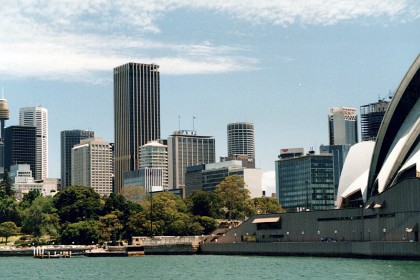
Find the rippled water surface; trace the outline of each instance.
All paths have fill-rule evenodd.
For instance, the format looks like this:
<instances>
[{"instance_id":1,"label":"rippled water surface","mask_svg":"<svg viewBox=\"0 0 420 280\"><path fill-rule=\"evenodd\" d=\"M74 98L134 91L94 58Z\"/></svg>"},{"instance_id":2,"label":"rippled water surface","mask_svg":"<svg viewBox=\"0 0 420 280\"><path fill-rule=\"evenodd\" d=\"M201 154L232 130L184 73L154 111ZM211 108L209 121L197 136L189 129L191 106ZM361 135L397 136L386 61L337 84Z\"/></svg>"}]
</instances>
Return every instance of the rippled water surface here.
<instances>
[{"instance_id":1,"label":"rippled water surface","mask_svg":"<svg viewBox=\"0 0 420 280\"><path fill-rule=\"evenodd\" d=\"M219 256L207 255L197 255L195 256L158 256L93 258L83 257L73 257L69 259L35 259L31 257L0 257L0 279L180 279L184 280L191 279L330 279L336 280L341 279L420 279L420 261L397 261L330 258L300 257Z\"/></svg>"}]
</instances>

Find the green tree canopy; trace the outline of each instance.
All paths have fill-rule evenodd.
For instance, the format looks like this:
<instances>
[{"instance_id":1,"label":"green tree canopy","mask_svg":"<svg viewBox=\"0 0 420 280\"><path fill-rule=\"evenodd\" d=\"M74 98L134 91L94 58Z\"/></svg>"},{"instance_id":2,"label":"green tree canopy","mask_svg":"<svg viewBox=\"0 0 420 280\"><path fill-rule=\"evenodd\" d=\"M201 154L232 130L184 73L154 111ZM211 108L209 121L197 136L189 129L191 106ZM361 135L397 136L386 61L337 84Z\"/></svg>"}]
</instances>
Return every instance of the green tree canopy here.
<instances>
[{"instance_id":1,"label":"green tree canopy","mask_svg":"<svg viewBox=\"0 0 420 280\"><path fill-rule=\"evenodd\" d=\"M250 198L249 191L245 187L245 183L242 177L236 174L234 174L225 178L216 188L216 193L219 198L221 202L221 205L227 209L229 219L243 217L246 215L246 201Z\"/></svg>"},{"instance_id":2,"label":"green tree canopy","mask_svg":"<svg viewBox=\"0 0 420 280\"><path fill-rule=\"evenodd\" d=\"M55 195L53 200L54 204L58 211L58 214L60 218L62 223L67 223L65 222L74 223L80 221L86 220L99 217L103 207L103 202L100 197L93 189L89 187L79 186L69 186Z\"/></svg>"},{"instance_id":3,"label":"green tree canopy","mask_svg":"<svg viewBox=\"0 0 420 280\"><path fill-rule=\"evenodd\" d=\"M186 203L189 211L195 216L206 216L214 218L220 218L222 215L221 209L222 207L219 198L215 192L200 191L196 191L186 199Z\"/></svg>"},{"instance_id":4,"label":"green tree canopy","mask_svg":"<svg viewBox=\"0 0 420 280\"><path fill-rule=\"evenodd\" d=\"M99 234L102 241L108 241L112 239L110 238L114 235L115 239L119 239L120 233L123 227L118 217L118 215L122 215L121 212L115 211L113 213L109 214L107 214L104 216L99 217L99 221L97 229Z\"/></svg>"},{"instance_id":5,"label":"green tree canopy","mask_svg":"<svg viewBox=\"0 0 420 280\"><path fill-rule=\"evenodd\" d=\"M16 225L20 226L21 224L21 215L17 201L13 198L8 196L4 196L3 198L0 198L0 223L10 221L14 222Z\"/></svg>"},{"instance_id":6,"label":"green tree canopy","mask_svg":"<svg viewBox=\"0 0 420 280\"><path fill-rule=\"evenodd\" d=\"M248 206L249 204L248 210L250 211L246 214L249 216L256 214L267 214L284 213L285 211L281 206L278 201L277 199L268 197L261 197L259 198L254 198L248 201Z\"/></svg>"},{"instance_id":7,"label":"green tree canopy","mask_svg":"<svg viewBox=\"0 0 420 280\"><path fill-rule=\"evenodd\" d=\"M19 233L19 229L14 222L8 221L9 222L4 222L0 224L0 236L5 238L6 240L6 245L9 237L17 235Z\"/></svg>"},{"instance_id":8,"label":"green tree canopy","mask_svg":"<svg viewBox=\"0 0 420 280\"><path fill-rule=\"evenodd\" d=\"M0 198L6 196L11 197L13 196L12 183L9 174L8 170L5 170L4 173L2 180L0 183Z\"/></svg>"},{"instance_id":9,"label":"green tree canopy","mask_svg":"<svg viewBox=\"0 0 420 280\"><path fill-rule=\"evenodd\" d=\"M37 196L33 201L27 209L23 210L23 214L22 231L28 234L34 235L36 237L40 237L46 235L54 238L58 237L60 228L59 217L56 209L53 204L53 198L48 198L41 196Z\"/></svg>"},{"instance_id":10,"label":"green tree canopy","mask_svg":"<svg viewBox=\"0 0 420 280\"><path fill-rule=\"evenodd\" d=\"M88 245L95 244L99 241L98 228L98 221L92 220L81 221L76 223L72 223L66 224L62 232L61 237L61 244L79 244Z\"/></svg>"}]
</instances>

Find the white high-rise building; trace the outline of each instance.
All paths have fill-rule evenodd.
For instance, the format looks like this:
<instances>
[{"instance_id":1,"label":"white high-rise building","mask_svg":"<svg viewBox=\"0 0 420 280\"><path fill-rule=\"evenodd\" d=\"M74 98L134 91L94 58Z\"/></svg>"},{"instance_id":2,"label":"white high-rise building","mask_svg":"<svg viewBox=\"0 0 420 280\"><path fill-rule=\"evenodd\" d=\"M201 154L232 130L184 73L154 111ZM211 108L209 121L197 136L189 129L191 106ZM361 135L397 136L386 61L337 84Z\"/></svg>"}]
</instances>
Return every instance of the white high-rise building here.
<instances>
[{"instance_id":1,"label":"white high-rise building","mask_svg":"<svg viewBox=\"0 0 420 280\"><path fill-rule=\"evenodd\" d=\"M161 169L162 173L163 181L162 185L164 189L168 189L168 155L167 146L160 143L156 141L151 141L144 145L139 148L139 169L144 168L150 168Z\"/></svg>"},{"instance_id":2,"label":"white high-rise building","mask_svg":"<svg viewBox=\"0 0 420 280\"><path fill-rule=\"evenodd\" d=\"M113 190L112 185L112 151L109 143L101 139L102 138L90 138L80 141L80 144L76 145L72 148L71 159L71 185L79 185L93 188L95 192L96 192L102 196L107 196L111 194Z\"/></svg>"},{"instance_id":3,"label":"white high-rise building","mask_svg":"<svg viewBox=\"0 0 420 280\"><path fill-rule=\"evenodd\" d=\"M328 116L329 136L329 145L352 145L358 142L357 116L356 109L347 107L334 107L330 109Z\"/></svg>"},{"instance_id":4,"label":"white high-rise building","mask_svg":"<svg viewBox=\"0 0 420 280\"><path fill-rule=\"evenodd\" d=\"M48 112L46 108L40 107L26 107L20 108L19 121L20 126L29 126L36 127L36 164L34 172L35 176L34 175L35 179L40 180L48 177Z\"/></svg>"}]
</instances>

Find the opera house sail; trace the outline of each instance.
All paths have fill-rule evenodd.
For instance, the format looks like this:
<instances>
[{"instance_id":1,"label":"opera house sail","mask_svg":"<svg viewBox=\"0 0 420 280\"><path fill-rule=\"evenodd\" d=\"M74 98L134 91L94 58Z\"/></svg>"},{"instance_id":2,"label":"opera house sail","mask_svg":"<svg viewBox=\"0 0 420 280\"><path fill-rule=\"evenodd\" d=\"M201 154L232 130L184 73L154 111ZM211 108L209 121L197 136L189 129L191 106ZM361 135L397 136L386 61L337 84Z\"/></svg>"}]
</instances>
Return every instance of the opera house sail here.
<instances>
[{"instance_id":1,"label":"opera house sail","mask_svg":"<svg viewBox=\"0 0 420 280\"><path fill-rule=\"evenodd\" d=\"M356 144L351 147L343 167L337 194L336 209L331 210L259 215L252 216L238 227L230 229L218 236L214 236L201 246L202 252L216 254L302 255L355 257L420 259L419 225L420 219L420 54L409 69L399 86L386 111L375 142L367 141Z\"/></svg>"}]
</instances>

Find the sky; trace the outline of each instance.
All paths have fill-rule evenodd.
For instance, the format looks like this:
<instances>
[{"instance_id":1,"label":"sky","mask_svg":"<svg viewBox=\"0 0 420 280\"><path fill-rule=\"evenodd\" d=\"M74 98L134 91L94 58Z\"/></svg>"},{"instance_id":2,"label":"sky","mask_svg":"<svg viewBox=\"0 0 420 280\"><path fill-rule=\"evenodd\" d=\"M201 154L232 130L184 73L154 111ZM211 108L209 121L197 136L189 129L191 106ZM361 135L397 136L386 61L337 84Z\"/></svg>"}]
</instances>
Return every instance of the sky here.
<instances>
[{"instance_id":1,"label":"sky","mask_svg":"<svg viewBox=\"0 0 420 280\"><path fill-rule=\"evenodd\" d=\"M256 1L238 0L65 0L61 1L35 0L0 0L0 84L12 115L6 126L18 124L19 107L42 106L49 110L49 177L60 178L60 132L69 129L87 129L95 131L95 135L113 143L113 68L129 62L154 63L160 65L161 91L161 137L166 138L177 129L193 129L193 123L198 135L214 136L216 140L216 158L227 154L226 125L231 122L253 122L255 126L256 165L263 170L263 186L268 193L275 192L274 165L281 148L301 147L318 151L321 144L328 144L327 115L330 107L341 106L357 108L389 96L397 87L408 69L420 51L420 2L416 0L260 0Z\"/></svg>"}]
</instances>

